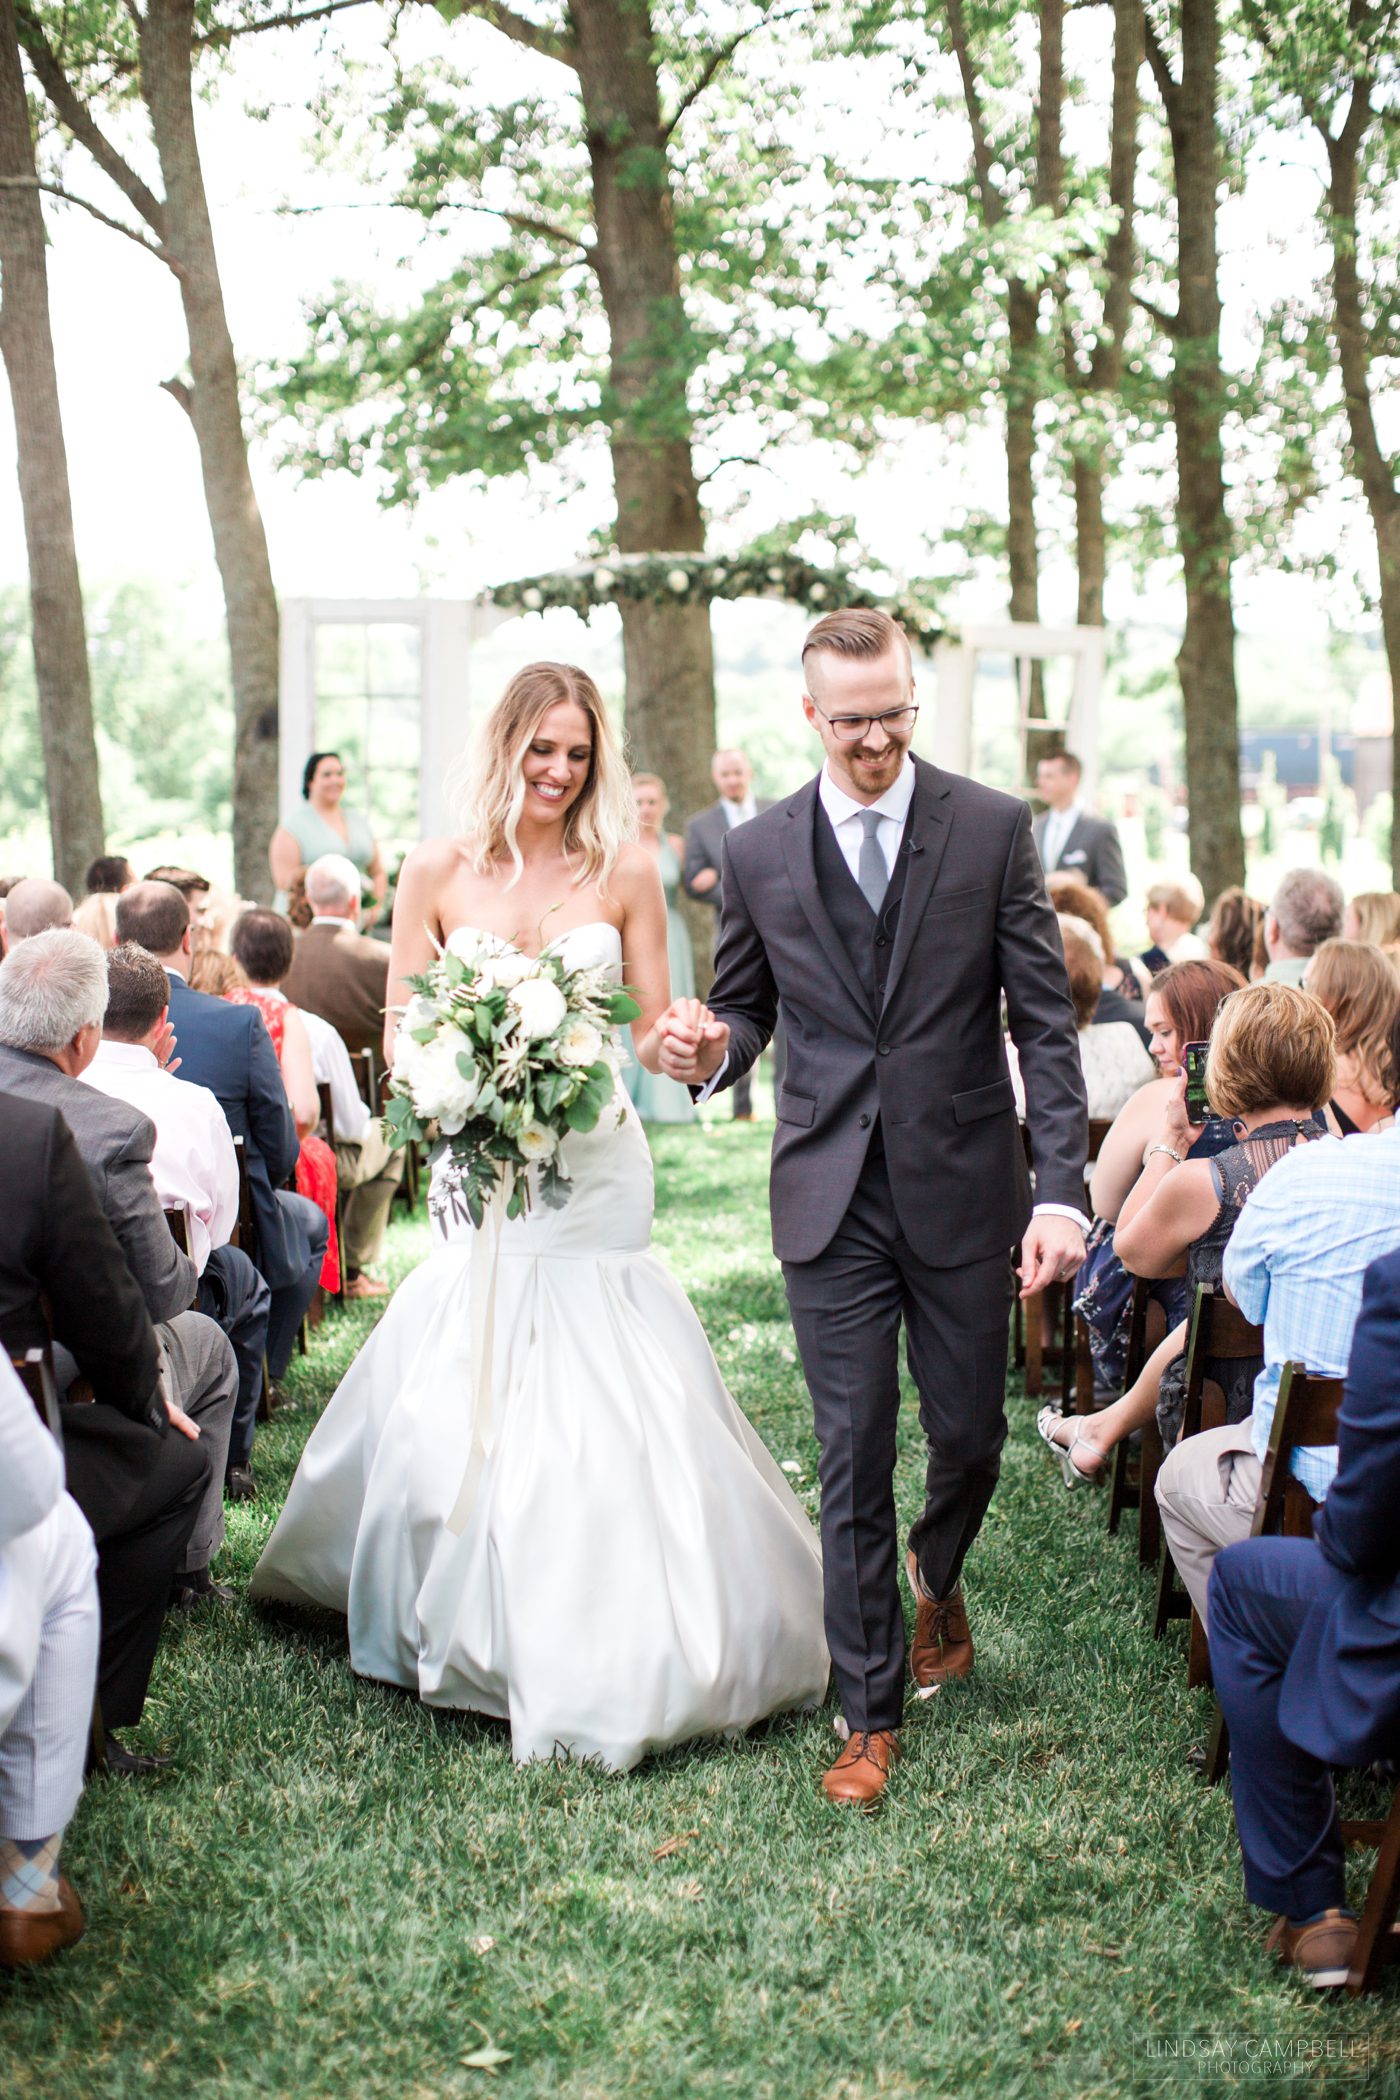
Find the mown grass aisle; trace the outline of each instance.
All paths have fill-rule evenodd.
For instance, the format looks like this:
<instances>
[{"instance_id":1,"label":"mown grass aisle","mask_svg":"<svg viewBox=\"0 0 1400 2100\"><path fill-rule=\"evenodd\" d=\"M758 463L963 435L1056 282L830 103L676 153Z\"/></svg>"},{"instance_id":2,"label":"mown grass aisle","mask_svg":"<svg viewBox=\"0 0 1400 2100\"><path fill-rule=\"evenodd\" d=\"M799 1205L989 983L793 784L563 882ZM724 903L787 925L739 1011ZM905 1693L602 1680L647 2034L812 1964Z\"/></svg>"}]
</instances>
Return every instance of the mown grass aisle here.
<instances>
[{"instance_id":1,"label":"mown grass aisle","mask_svg":"<svg viewBox=\"0 0 1400 2100\"><path fill-rule=\"evenodd\" d=\"M242 1605L167 1636L142 1737L176 1757L161 1784L91 1788L70 1837L66 1863L88 1906L89 1937L50 1972L0 1988L0 2093L91 2100L266 2094L324 2100L434 2100L493 2089L512 2096L747 2095L786 2100L878 2100L905 2095L1067 2096L1254 2091L1266 2051L1271 2092L1400 2093L1395 1987L1378 2000L1319 2005L1274 1971L1242 1896L1228 1790L1205 1791L1182 1761L1205 1727L1205 1697L1186 1693L1180 1636L1156 1646L1130 1541L1106 1538L1099 1496L1066 1497L1014 1389L1003 1480L968 1573L978 1673L907 1717L904 1759L879 1819L834 1813L816 1791L834 1747L827 1715L781 1722L739 1744L681 1751L618 1780L575 1768L514 1770L502 1727L429 1711L350 1676L341 1627L328 1618L269 1619ZM697 1304L732 1390L815 1509L814 1445L766 1227L766 1132L728 1126L658 1135L658 1242ZM291 1381L299 1403L259 1436L261 1500L231 1514L232 1580L245 1583L311 1423L371 1320L364 1308L328 1322ZM905 1408L900 1511L913 1510L920 1471L913 1406ZM424 1226L397 1226L390 1247L399 1274L424 1251ZM1163 2052L1192 2040L1216 2053L1186 2061Z\"/></svg>"}]
</instances>

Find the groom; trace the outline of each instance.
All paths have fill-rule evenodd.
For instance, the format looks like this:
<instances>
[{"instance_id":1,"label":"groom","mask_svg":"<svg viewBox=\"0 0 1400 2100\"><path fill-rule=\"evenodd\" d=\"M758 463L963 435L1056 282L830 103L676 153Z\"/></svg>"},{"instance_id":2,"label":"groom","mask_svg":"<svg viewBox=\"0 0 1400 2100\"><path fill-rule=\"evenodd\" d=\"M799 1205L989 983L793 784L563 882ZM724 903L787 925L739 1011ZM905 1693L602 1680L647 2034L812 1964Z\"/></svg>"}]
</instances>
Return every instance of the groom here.
<instances>
[{"instance_id":1,"label":"groom","mask_svg":"<svg viewBox=\"0 0 1400 2100\"><path fill-rule=\"evenodd\" d=\"M910 1670L921 1696L972 1669L973 1649L959 1578L998 1479L1012 1273L1008 1249L1020 1239L1022 1296L1072 1274L1083 1259L1086 1101L1063 951L1022 802L910 756L916 711L909 649L901 628L879 610L840 610L818 621L804 644L804 710L827 754L821 775L726 838L723 905L710 1007L681 1000L663 1021L662 1068L704 1097L753 1065L782 1013L789 1044L772 1157L771 1219L819 1441L826 1632L850 1738L822 1783L831 1800L872 1807L898 1754L905 1642L898 1588L894 1473L901 1319L929 1455L924 1506L909 1535L906 1569L917 1607ZM1002 1037L1002 994L1023 1077L1036 1171L1034 1212Z\"/></svg>"}]
</instances>

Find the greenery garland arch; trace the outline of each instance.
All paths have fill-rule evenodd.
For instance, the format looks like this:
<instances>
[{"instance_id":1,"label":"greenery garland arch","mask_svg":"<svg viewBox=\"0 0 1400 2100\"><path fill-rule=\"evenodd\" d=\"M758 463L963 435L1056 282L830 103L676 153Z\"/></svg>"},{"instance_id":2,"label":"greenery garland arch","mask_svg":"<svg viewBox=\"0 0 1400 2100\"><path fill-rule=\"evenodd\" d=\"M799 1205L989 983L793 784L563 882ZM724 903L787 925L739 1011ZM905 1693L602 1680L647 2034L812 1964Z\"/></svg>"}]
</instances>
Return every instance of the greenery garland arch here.
<instances>
[{"instance_id":1,"label":"greenery garland arch","mask_svg":"<svg viewBox=\"0 0 1400 2100\"><path fill-rule=\"evenodd\" d=\"M625 601L678 604L756 597L780 599L799 605L816 617L841 605L884 609L900 623L916 653L928 655L947 630L917 585L892 592L873 590L840 565L820 565L793 555L752 552L734 557L666 553L605 557L565 569L500 584L485 594L488 604L521 613L565 608L586 617L593 610Z\"/></svg>"}]
</instances>

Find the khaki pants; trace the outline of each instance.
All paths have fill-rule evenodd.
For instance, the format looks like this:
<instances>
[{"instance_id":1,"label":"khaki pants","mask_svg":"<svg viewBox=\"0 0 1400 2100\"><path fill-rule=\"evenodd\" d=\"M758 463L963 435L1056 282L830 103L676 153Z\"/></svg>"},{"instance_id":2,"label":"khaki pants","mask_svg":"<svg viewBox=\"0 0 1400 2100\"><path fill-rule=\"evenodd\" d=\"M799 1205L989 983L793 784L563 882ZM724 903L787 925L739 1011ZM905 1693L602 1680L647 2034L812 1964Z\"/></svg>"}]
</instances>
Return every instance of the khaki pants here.
<instances>
[{"instance_id":1,"label":"khaki pants","mask_svg":"<svg viewBox=\"0 0 1400 2100\"><path fill-rule=\"evenodd\" d=\"M336 1146L338 1181L343 1198L343 1238L342 1255L347 1277L353 1277L379 1259L382 1249L385 1229L394 1194L404 1172L404 1154L391 1151L379 1127L372 1123L362 1141L339 1139Z\"/></svg>"},{"instance_id":2,"label":"khaki pants","mask_svg":"<svg viewBox=\"0 0 1400 2100\"><path fill-rule=\"evenodd\" d=\"M1177 1570L1207 1631L1207 1589L1213 1560L1220 1548L1249 1537L1263 1469L1252 1448L1252 1417L1240 1423L1197 1434L1178 1444L1164 1461L1156 1480L1156 1494L1164 1532Z\"/></svg>"}]
</instances>

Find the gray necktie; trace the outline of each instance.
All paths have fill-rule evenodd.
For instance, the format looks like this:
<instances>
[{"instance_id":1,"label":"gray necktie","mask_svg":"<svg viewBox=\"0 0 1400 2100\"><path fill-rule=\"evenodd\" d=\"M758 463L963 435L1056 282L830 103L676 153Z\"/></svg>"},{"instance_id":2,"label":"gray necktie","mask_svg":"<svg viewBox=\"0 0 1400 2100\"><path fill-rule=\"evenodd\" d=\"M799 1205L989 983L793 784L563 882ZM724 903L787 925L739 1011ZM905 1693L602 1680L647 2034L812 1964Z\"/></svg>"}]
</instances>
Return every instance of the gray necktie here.
<instances>
[{"instance_id":1,"label":"gray necktie","mask_svg":"<svg viewBox=\"0 0 1400 2100\"><path fill-rule=\"evenodd\" d=\"M873 809L860 811L860 820L863 830L857 873L858 884L870 908L878 916L888 887L889 873L878 837L881 815Z\"/></svg>"}]
</instances>

